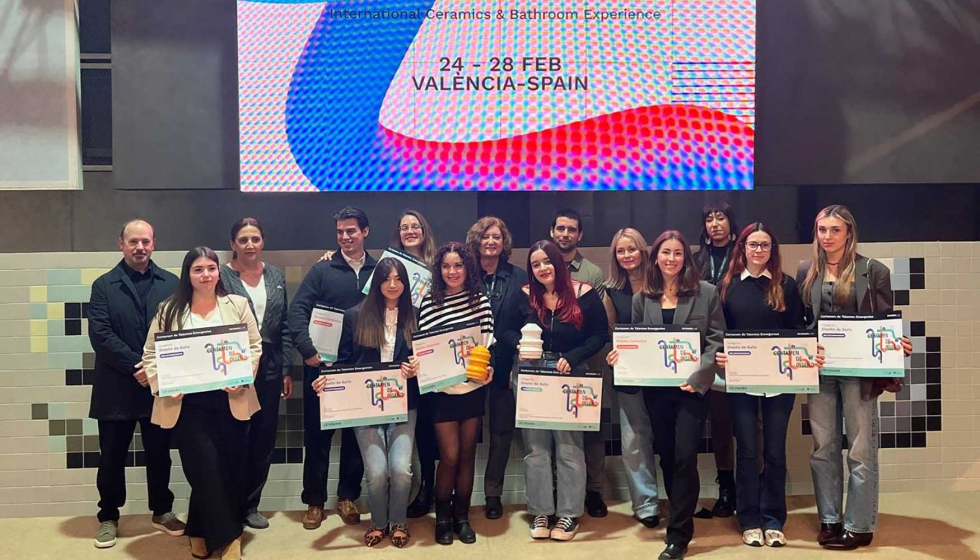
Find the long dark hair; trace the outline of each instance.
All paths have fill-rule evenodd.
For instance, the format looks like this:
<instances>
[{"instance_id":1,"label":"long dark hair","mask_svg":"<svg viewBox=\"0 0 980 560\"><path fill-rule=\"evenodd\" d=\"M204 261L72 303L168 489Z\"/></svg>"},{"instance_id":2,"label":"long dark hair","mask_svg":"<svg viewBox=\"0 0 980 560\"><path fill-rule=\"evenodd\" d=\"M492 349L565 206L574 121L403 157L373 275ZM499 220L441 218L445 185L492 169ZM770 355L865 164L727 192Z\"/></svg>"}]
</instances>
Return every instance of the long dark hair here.
<instances>
[{"instance_id":1,"label":"long dark hair","mask_svg":"<svg viewBox=\"0 0 980 560\"><path fill-rule=\"evenodd\" d=\"M234 223L231 229L230 236L230 241L234 243L240 230L245 227L252 226L259 230L261 236L264 241L264 231L262 225L257 219L250 217L244 217ZM233 251L232 256L233 260L237 259L237 252Z\"/></svg>"},{"instance_id":2,"label":"long dark hair","mask_svg":"<svg viewBox=\"0 0 980 560\"><path fill-rule=\"evenodd\" d=\"M445 300L447 287L441 271L443 263L447 254L454 253L458 255L464 264L466 275L464 283L464 291L469 293L470 305L474 306L478 304L481 291L481 280L478 263L470 247L463 243L453 241L442 245L437 252L432 267L432 285L430 294L435 304L442 305Z\"/></svg>"},{"instance_id":3,"label":"long dark hair","mask_svg":"<svg viewBox=\"0 0 980 560\"><path fill-rule=\"evenodd\" d=\"M400 228L401 220L407 216L413 216L418 220L422 228L423 241L421 249L421 260L431 265L434 259L437 249L435 238L431 228L424 216L419 211L408 209L403 212L396 223L396 226L391 241L392 246L407 252L401 241Z\"/></svg>"},{"instance_id":4,"label":"long dark hair","mask_svg":"<svg viewBox=\"0 0 980 560\"><path fill-rule=\"evenodd\" d=\"M546 240L541 240L532 245L528 252L527 268L529 275L529 296L531 308L536 314L541 324L545 325L545 317L548 311L543 299L546 292L545 286L535 277L531 264L531 256L538 251L543 251L547 256L555 270L555 277L554 292L557 297L557 302L555 314L560 321L567 324L571 324L577 329L581 328L583 321L582 313L576 296L572 278L568 271L559 248L553 242Z\"/></svg>"},{"instance_id":5,"label":"long dark hair","mask_svg":"<svg viewBox=\"0 0 980 560\"><path fill-rule=\"evenodd\" d=\"M736 276L740 276L746 267L747 260L746 253L747 249L746 245L748 236L756 232L763 232L771 238L771 247L769 260L767 264L767 269L771 276L771 280L766 291L766 304L775 311L780 312L787 310L782 287L783 276L778 242L772 230L759 221L748 226L741 232L736 241L731 264L720 286L720 299L724 303L731 283Z\"/></svg>"},{"instance_id":6,"label":"long dark hair","mask_svg":"<svg viewBox=\"0 0 980 560\"><path fill-rule=\"evenodd\" d=\"M360 306L354 339L359 346L371 348L379 348L385 343L385 299L381 291L382 285L387 282L392 270L395 270L404 288L398 302L398 325L401 330L407 344L411 343L411 333L418 329L410 291L410 284L407 271L403 263L397 259L388 257L378 261L372 277L371 288Z\"/></svg>"},{"instance_id":7,"label":"long dark hair","mask_svg":"<svg viewBox=\"0 0 980 560\"><path fill-rule=\"evenodd\" d=\"M683 246L684 262L682 268L677 277L678 296L693 296L700 292L700 275L693 261L689 245L683 235L678 230L667 230L655 239L650 251L651 264L648 282L643 294L649 297L662 297L665 290L665 283L663 275L657 263L659 252L663 243L669 240L677 240Z\"/></svg>"},{"instance_id":8,"label":"long dark hair","mask_svg":"<svg viewBox=\"0 0 980 560\"><path fill-rule=\"evenodd\" d=\"M721 201L714 201L702 207L700 224L699 243L699 249L694 259L703 280L710 280L710 253L708 249L712 244L706 224L708 217L715 213L721 213L729 220L730 232L729 237L731 241L735 240L738 230L737 222L734 209L728 203ZM731 258L733 243L729 243L726 248L730 259Z\"/></svg>"},{"instance_id":9,"label":"long dark hair","mask_svg":"<svg viewBox=\"0 0 980 560\"><path fill-rule=\"evenodd\" d=\"M181 320L182 316L189 308L193 299L193 289L190 279L190 268L197 259L206 258L220 266L218 256L211 248L201 246L190 250L185 256L182 263L181 272L177 287L174 293L162 303L159 318L159 329L164 332L182 329ZM216 296L224 296L229 295L218 274L215 286Z\"/></svg>"}]
</instances>

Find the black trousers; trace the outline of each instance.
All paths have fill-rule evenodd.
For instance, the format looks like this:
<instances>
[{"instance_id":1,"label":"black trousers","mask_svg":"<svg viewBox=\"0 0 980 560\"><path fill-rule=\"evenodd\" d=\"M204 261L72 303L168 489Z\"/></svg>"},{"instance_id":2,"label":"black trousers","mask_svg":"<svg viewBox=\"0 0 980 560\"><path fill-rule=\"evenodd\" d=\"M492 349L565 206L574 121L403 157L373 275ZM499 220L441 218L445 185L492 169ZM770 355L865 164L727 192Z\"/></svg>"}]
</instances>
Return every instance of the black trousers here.
<instances>
[{"instance_id":1,"label":"black trousers","mask_svg":"<svg viewBox=\"0 0 980 560\"><path fill-rule=\"evenodd\" d=\"M434 490L435 478L435 464L439 457L438 445L434 430L432 394L427 394L420 397L417 415L415 443L420 465L420 476L426 488Z\"/></svg>"},{"instance_id":2,"label":"black trousers","mask_svg":"<svg viewBox=\"0 0 980 560\"><path fill-rule=\"evenodd\" d=\"M499 385L495 383L489 386L488 400L489 422L489 449L484 481L485 497L501 497L505 474L515 430L516 402L514 392L505 385Z\"/></svg>"},{"instance_id":3,"label":"black trousers","mask_svg":"<svg viewBox=\"0 0 980 560\"><path fill-rule=\"evenodd\" d=\"M301 497L304 504L323 507L327 497L327 483L330 449L335 430L320 430L319 399L311 384L319 374L319 369L305 366L303 384L304 412L304 439L305 453L303 471L303 491ZM342 430L339 481L337 495L339 499L357 500L360 495L364 469L362 458L353 429L347 428Z\"/></svg>"},{"instance_id":4,"label":"black trousers","mask_svg":"<svg viewBox=\"0 0 980 560\"><path fill-rule=\"evenodd\" d=\"M667 526L666 542L670 544L687 545L693 537L694 529L693 515L697 506L700 484L697 463L698 451L708 407L702 396L696 393L689 393L673 387L643 389L654 437L656 452L659 456L670 506L670 516Z\"/></svg>"},{"instance_id":5,"label":"black trousers","mask_svg":"<svg viewBox=\"0 0 980 560\"><path fill-rule=\"evenodd\" d=\"M126 503L126 490L125 469L129 455L129 449L138 421L140 425L141 436L146 462L146 472L149 507L155 516L172 511L174 496L169 488L171 465L170 450L170 432L152 424L149 418L143 418L139 420L98 420L100 455L97 477L97 486L100 496L98 518L100 522L120 519L119 509Z\"/></svg>"},{"instance_id":6,"label":"black trousers","mask_svg":"<svg viewBox=\"0 0 980 560\"><path fill-rule=\"evenodd\" d=\"M179 419L174 429L184 473L191 489L186 531L186 536L204 538L209 551L219 551L242 535L242 504L244 496L249 423L234 418L227 407L221 409L198 406L186 402L182 405Z\"/></svg>"},{"instance_id":7,"label":"black trousers","mask_svg":"<svg viewBox=\"0 0 980 560\"><path fill-rule=\"evenodd\" d=\"M276 440L279 412L279 406L282 387L282 378L267 379L259 376L254 383L261 409L251 417L249 431L248 454L246 470L246 496L244 506L244 516L258 511L262 491L267 481ZM260 365L260 372L264 371Z\"/></svg>"}]
</instances>

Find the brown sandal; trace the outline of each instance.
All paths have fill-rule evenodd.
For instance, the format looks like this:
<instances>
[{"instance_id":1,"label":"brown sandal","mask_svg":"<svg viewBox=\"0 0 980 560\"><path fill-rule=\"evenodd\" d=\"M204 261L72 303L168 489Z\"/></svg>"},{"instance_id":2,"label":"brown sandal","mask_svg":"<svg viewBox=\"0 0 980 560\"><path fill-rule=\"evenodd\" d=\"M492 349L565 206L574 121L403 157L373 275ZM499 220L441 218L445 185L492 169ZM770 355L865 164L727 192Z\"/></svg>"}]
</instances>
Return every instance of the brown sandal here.
<instances>
[{"instance_id":1,"label":"brown sandal","mask_svg":"<svg viewBox=\"0 0 980 560\"><path fill-rule=\"evenodd\" d=\"M372 547L382 542L386 534L386 530L379 528L372 524L364 535L364 542L368 547Z\"/></svg>"},{"instance_id":2,"label":"brown sandal","mask_svg":"<svg viewBox=\"0 0 980 560\"><path fill-rule=\"evenodd\" d=\"M407 545L410 539L410 535L406 524L389 524L388 531L392 544L398 548L402 548Z\"/></svg>"}]
</instances>

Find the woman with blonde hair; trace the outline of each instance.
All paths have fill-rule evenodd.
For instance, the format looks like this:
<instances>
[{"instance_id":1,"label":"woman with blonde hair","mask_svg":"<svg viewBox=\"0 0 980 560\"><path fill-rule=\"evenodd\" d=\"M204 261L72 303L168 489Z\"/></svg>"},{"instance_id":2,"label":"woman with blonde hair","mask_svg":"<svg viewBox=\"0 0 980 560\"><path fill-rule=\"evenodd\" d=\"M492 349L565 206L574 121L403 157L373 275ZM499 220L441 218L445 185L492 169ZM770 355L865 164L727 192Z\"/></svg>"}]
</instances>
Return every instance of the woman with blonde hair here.
<instances>
[{"instance_id":1,"label":"woman with blonde hair","mask_svg":"<svg viewBox=\"0 0 980 560\"><path fill-rule=\"evenodd\" d=\"M885 390L894 392L900 388L903 380L828 376L820 377L820 393L809 395L807 407L815 446L810 461L818 512L822 524L817 543L826 548L836 550L850 550L871 544L877 521L878 491L878 414L877 397ZM889 312L894 308L889 269L881 263L857 253L858 231L856 222L850 211L842 205L831 205L820 211L815 218L811 260L801 263L797 275L808 327L816 329L821 314L864 314ZM843 511L842 421L846 424L849 472L847 509ZM911 340L903 336L901 340L906 355L912 354Z\"/></svg>"},{"instance_id":2,"label":"woman with blonde hair","mask_svg":"<svg viewBox=\"0 0 980 560\"><path fill-rule=\"evenodd\" d=\"M640 387L616 385L614 377L614 386L620 417L622 451L621 455L626 473L634 514L645 527L654 528L659 525L659 502L651 423ZM610 328L616 324L630 324L632 320L632 299L634 294L642 293L646 289L650 263L646 241L640 232L633 228L623 228L614 234L610 248L610 273L606 283L606 296L604 303Z\"/></svg>"}]
</instances>

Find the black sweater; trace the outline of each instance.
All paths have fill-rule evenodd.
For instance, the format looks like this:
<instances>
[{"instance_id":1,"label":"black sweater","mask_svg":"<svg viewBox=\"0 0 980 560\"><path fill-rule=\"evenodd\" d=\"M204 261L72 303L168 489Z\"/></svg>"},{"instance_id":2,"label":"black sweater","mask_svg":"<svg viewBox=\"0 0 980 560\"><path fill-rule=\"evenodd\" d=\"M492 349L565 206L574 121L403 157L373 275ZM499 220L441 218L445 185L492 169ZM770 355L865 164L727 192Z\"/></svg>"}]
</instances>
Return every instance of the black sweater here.
<instances>
[{"instance_id":1,"label":"black sweater","mask_svg":"<svg viewBox=\"0 0 980 560\"><path fill-rule=\"evenodd\" d=\"M786 311L776 312L766 304L766 292L771 280L766 277L753 278L748 276L744 281L737 276L733 278L725 296L723 307L727 328L731 330L787 330L802 329L806 326L801 296L796 281L785 273L782 278L783 297L786 304Z\"/></svg>"},{"instance_id":2,"label":"black sweater","mask_svg":"<svg viewBox=\"0 0 980 560\"><path fill-rule=\"evenodd\" d=\"M529 314L529 321L538 324L543 330L543 351L559 353L574 368L584 363L603 348L609 339L608 331L609 327L603 304L597 292L593 288L578 298L578 302L582 312L583 320L581 329L577 329L571 324L560 321L551 310L546 310L545 320L541 323L533 309Z\"/></svg>"},{"instance_id":3,"label":"black sweater","mask_svg":"<svg viewBox=\"0 0 980 560\"><path fill-rule=\"evenodd\" d=\"M376 266L376 260L367 253L365 262L358 275L348 264L338 249L330 260L318 262L309 270L289 307L288 318L288 326L294 341L294 346L305 361L315 355L317 351L309 335L309 322L316 302L343 310L349 309L359 304L364 298L362 290Z\"/></svg>"},{"instance_id":4,"label":"black sweater","mask_svg":"<svg viewBox=\"0 0 980 560\"><path fill-rule=\"evenodd\" d=\"M381 353L380 348L364 347L355 342L356 327L361 309L359 305L345 312L336 365L351 365L381 363ZM401 329L401 324L396 332L396 340L393 355L393 362L407 362L412 353L412 346L406 342ZM411 378L407 380L408 392L408 406L409 410L416 409L419 398L419 391L417 378Z\"/></svg>"}]
</instances>

